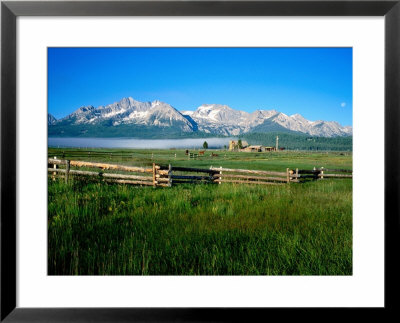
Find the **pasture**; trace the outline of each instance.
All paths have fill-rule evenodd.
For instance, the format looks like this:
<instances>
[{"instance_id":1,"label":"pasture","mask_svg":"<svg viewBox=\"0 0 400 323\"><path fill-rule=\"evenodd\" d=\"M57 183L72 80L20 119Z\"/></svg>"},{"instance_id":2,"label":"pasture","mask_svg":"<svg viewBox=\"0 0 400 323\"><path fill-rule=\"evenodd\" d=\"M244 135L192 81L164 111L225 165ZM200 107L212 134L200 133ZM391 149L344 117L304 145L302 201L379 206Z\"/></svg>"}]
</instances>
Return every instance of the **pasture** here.
<instances>
[{"instance_id":1,"label":"pasture","mask_svg":"<svg viewBox=\"0 0 400 323\"><path fill-rule=\"evenodd\" d=\"M183 149L167 149L163 150L151 149L106 149L48 148L48 154L49 159L55 156L60 159L66 159L81 160L97 162L107 162L127 165L132 166L149 166L154 162L159 164L190 167L207 168L211 166L229 168L242 168L260 170L283 171L287 168L308 168L319 167L348 169L352 169L352 156L351 152L315 152L290 151L268 152L251 153L249 152L233 152L225 150L206 150L203 157L202 155L190 160ZM194 149L189 152L197 153L205 149L195 150Z\"/></svg>"},{"instance_id":2,"label":"pasture","mask_svg":"<svg viewBox=\"0 0 400 323\"><path fill-rule=\"evenodd\" d=\"M192 185L188 184L166 188L143 187L101 183L95 180L79 180L73 178L67 185L62 179L53 181L49 176L48 186L48 275L352 275L352 179L326 179L299 184L294 183L277 186L257 186L232 184L212 185ZM61 149L49 148L48 157L53 158L105 162L139 166L149 166L154 162L167 165L206 168L211 167L242 168L260 170L283 171L288 167L310 169L316 167L352 169L352 157L350 153L328 152L313 153L289 151L260 153L253 153L206 150L203 156L190 160L183 150L75 149Z\"/></svg>"}]
</instances>

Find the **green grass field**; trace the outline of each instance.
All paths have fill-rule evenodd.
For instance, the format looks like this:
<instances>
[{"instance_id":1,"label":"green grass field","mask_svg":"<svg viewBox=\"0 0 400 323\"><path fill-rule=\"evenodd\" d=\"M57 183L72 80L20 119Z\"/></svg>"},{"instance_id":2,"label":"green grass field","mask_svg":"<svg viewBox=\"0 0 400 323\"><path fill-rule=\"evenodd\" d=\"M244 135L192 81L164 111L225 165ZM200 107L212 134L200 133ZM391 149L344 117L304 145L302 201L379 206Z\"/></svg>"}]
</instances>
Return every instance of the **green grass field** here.
<instances>
[{"instance_id":1,"label":"green grass field","mask_svg":"<svg viewBox=\"0 0 400 323\"><path fill-rule=\"evenodd\" d=\"M53 275L352 275L352 179L323 180L274 186L226 184L216 185L182 185L165 188L128 186L73 179L66 185L62 179L54 181L48 178L48 274ZM287 167L310 169L316 167L352 169L352 156L348 153L314 153L296 152L252 153L216 151L217 157L206 156L189 161L182 150L140 150L94 149L89 151L81 149L49 149L49 157L109 162L122 164L147 166L153 163L195 167L225 167L285 171Z\"/></svg>"}]
</instances>

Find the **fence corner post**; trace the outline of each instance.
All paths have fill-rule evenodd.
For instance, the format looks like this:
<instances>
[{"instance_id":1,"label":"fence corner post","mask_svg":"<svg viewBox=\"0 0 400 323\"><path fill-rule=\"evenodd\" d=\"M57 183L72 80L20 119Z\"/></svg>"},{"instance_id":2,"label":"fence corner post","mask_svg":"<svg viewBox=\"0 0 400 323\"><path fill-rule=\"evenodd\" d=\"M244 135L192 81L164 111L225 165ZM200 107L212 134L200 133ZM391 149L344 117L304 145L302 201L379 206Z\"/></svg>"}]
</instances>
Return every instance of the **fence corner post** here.
<instances>
[{"instance_id":1,"label":"fence corner post","mask_svg":"<svg viewBox=\"0 0 400 323\"><path fill-rule=\"evenodd\" d=\"M153 187L156 187L157 182L156 181L156 169L155 165L156 166L154 162L152 165L153 184Z\"/></svg>"},{"instance_id":2,"label":"fence corner post","mask_svg":"<svg viewBox=\"0 0 400 323\"><path fill-rule=\"evenodd\" d=\"M171 178L172 172L172 166L173 165L169 164L168 173L168 187L171 187L172 185L172 176Z\"/></svg>"},{"instance_id":3,"label":"fence corner post","mask_svg":"<svg viewBox=\"0 0 400 323\"><path fill-rule=\"evenodd\" d=\"M66 160L66 166L65 179L65 183L68 184L69 175L70 169L70 160Z\"/></svg>"},{"instance_id":4,"label":"fence corner post","mask_svg":"<svg viewBox=\"0 0 400 323\"><path fill-rule=\"evenodd\" d=\"M291 182L290 181L289 168L286 169L287 183Z\"/></svg>"}]
</instances>

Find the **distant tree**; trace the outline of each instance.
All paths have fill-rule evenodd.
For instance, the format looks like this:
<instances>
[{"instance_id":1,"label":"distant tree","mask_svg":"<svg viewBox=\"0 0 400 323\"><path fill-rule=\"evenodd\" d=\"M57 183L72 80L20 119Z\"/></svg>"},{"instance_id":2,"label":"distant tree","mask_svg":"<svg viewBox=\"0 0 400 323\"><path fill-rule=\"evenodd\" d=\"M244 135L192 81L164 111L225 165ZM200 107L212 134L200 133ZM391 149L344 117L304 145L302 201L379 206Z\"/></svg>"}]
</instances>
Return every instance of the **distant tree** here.
<instances>
[{"instance_id":1,"label":"distant tree","mask_svg":"<svg viewBox=\"0 0 400 323\"><path fill-rule=\"evenodd\" d=\"M203 144L203 148L206 149L208 149L208 144L206 140Z\"/></svg>"},{"instance_id":2,"label":"distant tree","mask_svg":"<svg viewBox=\"0 0 400 323\"><path fill-rule=\"evenodd\" d=\"M243 148L242 142L240 138L238 141L238 148L241 149Z\"/></svg>"},{"instance_id":3,"label":"distant tree","mask_svg":"<svg viewBox=\"0 0 400 323\"><path fill-rule=\"evenodd\" d=\"M224 145L224 149L226 150L227 149L227 145Z\"/></svg>"}]
</instances>

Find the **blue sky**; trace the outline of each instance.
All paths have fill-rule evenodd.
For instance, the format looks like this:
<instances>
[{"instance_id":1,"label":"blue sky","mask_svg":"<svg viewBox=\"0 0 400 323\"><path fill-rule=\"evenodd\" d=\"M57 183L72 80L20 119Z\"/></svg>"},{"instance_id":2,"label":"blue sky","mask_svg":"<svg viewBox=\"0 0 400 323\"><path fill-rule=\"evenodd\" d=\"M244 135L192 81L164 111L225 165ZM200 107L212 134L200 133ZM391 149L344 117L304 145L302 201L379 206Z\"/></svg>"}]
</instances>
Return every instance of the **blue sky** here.
<instances>
[{"instance_id":1,"label":"blue sky","mask_svg":"<svg viewBox=\"0 0 400 323\"><path fill-rule=\"evenodd\" d=\"M202 104L226 104L233 108L250 112L259 109L275 109L288 115L299 113L309 120L337 121L343 125L352 125L352 48L347 48L48 48L48 111L57 118L63 117L82 106L92 105L96 107L118 101L124 97L132 97L136 100L143 101L161 100L170 104L179 110L193 110Z\"/></svg>"}]
</instances>

